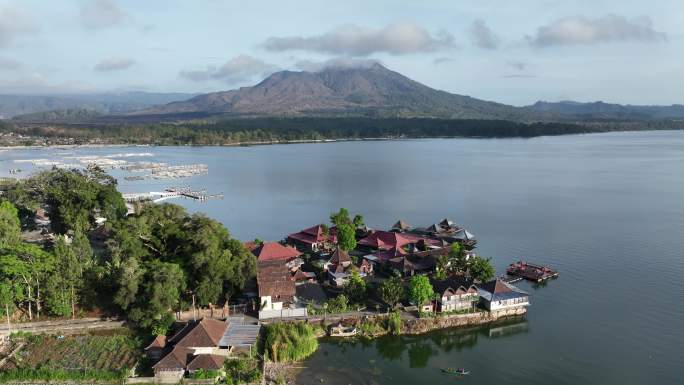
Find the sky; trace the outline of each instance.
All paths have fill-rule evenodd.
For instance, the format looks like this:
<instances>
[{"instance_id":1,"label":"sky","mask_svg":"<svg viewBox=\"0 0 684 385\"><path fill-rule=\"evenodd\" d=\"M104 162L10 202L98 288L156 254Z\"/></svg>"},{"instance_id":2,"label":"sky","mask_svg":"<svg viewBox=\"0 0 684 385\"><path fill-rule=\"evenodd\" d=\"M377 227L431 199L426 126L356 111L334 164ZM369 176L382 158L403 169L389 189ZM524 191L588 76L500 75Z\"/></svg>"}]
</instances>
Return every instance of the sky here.
<instances>
[{"instance_id":1,"label":"sky","mask_svg":"<svg viewBox=\"0 0 684 385\"><path fill-rule=\"evenodd\" d=\"M361 0L222 1L218 0L0 0L0 94L51 94L138 91L202 93L252 85L278 70L315 70L334 62L355 65L375 61L433 88L514 105L526 105L541 100L601 101L634 104L684 104L684 0L562 0Z\"/></svg>"}]
</instances>

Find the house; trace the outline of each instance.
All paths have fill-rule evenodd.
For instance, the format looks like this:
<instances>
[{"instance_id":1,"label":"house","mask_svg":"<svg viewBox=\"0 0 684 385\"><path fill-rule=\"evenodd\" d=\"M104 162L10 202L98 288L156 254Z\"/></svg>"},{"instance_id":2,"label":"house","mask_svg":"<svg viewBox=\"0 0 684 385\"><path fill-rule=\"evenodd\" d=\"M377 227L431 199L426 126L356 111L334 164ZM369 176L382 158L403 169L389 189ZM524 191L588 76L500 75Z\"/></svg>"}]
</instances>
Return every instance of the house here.
<instances>
[{"instance_id":1,"label":"house","mask_svg":"<svg viewBox=\"0 0 684 385\"><path fill-rule=\"evenodd\" d=\"M276 242L264 242L264 243L252 245L251 251L257 258L257 262L280 261L284 264L299 257L302 253L298 251L294 248L289 246L285 246ZM245 246L249 248L249 244Z\"/></svg>"},{"instance_id":2,"label":"house","mask_svg":"<svg viewBox=\"0 0 684 385\"><path fill-rule=\"evenodd\" d=\"M350 266L352 262L351 258L347 252L338 247L337 247L332 254L330 258L324 265L324 270L328 270L330 267L340 265L345 269Z\"/></svg>"},{"instance_id":3,"label":"house","mask_svg":"<svg viewBox=\"0 0 684 385\"><path fill-rule=\"evenodd\" d=\"M166 346L166 335L159 335L144 349L147 357L152 361L158 361L161 357Z\"/></svg>"},{"instance_id":4,"label":"house","mask_svg":"<svg viewBox=\"0 0 684 385\"><path fill-rule=\"evenodd\" d=\"M358 267L359 275L364 276L369 276L373 275L374 271L374 263L365 258L364 258L358 263Z\"/></svg>"},{"instance_id":5,"label":"house","mask_svg":"<svg viewBox=\"0 0 684 385\"><path fill-rule=\"evenodd\" d=\"M492 311L519 308L524 307L529 305L529 294L526 292L512 285L507 283L500 279L495 279L479 286L478 293L481 302L487 310Z\"/></svg>"},{"instance_id":6,"label":"house","mask_svg":"<svg viewBox=\"0 0 684 385\"><path fill-rule=\"evenodd\" d=\"M402 220L399 220L392 226L391 231L396 232L404 232L411 229L411 226L406 222Z\"/></svg>"},{"instance_id":7,"label":"house","mask_svg":"<svg viewBox=\"0 0 684 385\"><path fill-rule=\"evenodd\" d=\"M282 310L286 305L294 302L295 288L295 282L290 271L285 264L277 260L272 261L264 261L258 262L257 273L257 278L258 292L260 303L260 313L263 311L274 311Z\"/></svg>"},{"instance_id":8,"label":"house","mask_svg":"<svg viewBox=\"0 0 684 385\"><path fill-rule=\"evenodd\" d=\"M307 272L302 270L298 270L294 273L293 278L295 282L295 285L299 285L307 283L315 283L316 279L316 274L313 272Z\"/></svg>"},{"instance_id":9,"label":"house","mask_svg":"<svg viewBox=\"0 0 684 385\"><path fill-rule=\"evenodd\" d=\"M51 221L48 214L45 209L41 207L41 208L36 209L34 213L34 222L37 227L46 227L50 225Z\"/></svg>"},{"instance_id":10,"label":"house","mask_svg":"<svg viewBox=\"0 0 684 385\"><path fill-rule=\"evenodd\" d=\"M213 319L204 318L197 321L190 321L177 333L165 341L163 349L164 356L152 367L158 382L179 381L187 371L191 373L197 370L217 370L222 368L225 358L230 350L220 347L219 343L227 328L227 322ZM155 339L148 348L157 350L157 345L161 344L161 339Z\"/></svg>"},{"instance_id":11,"label":"house","mask_svg":"<svg viewBox=\"0 0 684 385\"><path fill-rule=\"evenodd\" d=\"M394 232L378 230L363 238L357 242L357 246L364 248L378 250L387 250L395 248L399 248L418 241L419 240L413 237L408 237L404 234Z\"/></svg>"},{"instance_id":12,"label":"house","mask_svg":"<svg viewBox=\"0 0 684 385\"><path fill-rule=\"evenodd\" d=\"M340 264L329 266L327 271L332 285L340 287L345 285L348 281L350 275L345 267Z\"/></svg>"},{"instance_id":13,"label":"house","mask_svg":"<svg viewBox=\"0 0 684 385\"><path fill-rule=\"evenodd\" d=\"M335 227L328 229L322 224L321 224L302 230L299 232L288 235L287 239L287 243L295 245L298 248L307 252L315 252L327 249L331 245L337 243Z\"/></svg>"},{"instance_id":14,"label":"house","mask_svg":"<svg viewBox=\"0 0 684 385\"><path fill-rule=\"evenodd\" d=\"M458 311L471 308L479 299L478 291L476 287L470 280L455 277L451 277L445 280L433 282L433 287L437 297L436 303L437 311L442 312Z\"/></svg>"}]
</instances>

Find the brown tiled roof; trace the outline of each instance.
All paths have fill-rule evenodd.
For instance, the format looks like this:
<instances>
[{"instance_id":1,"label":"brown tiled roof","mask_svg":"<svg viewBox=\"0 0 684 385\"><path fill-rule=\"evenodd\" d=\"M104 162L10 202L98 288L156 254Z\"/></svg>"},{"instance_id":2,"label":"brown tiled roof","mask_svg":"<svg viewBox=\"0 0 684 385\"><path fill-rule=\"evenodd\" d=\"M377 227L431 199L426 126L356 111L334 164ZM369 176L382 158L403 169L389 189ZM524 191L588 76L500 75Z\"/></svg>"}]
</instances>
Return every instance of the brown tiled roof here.
<instances>
[{"instance_id":1,"label":"brown tiled roof","mask_svg":"<svg viewBox=\"0 0 684 385\"><path fill-rule=\"evenodd\" d=\"M410 225L406 222L402 220L398 220L392 227L394 229L402 230L406 230L410 229Z\"/></svg>"},{"instance_id":2,"label":"brown tiled roof","mask_svg":"<svg viewBox=\"0 0 684 385\"><path fill-rule=\"evenodd\" d=\"M296 281L312 279L316 277L316 274L312 272L306 272L302 270L297 270L293 276L293 277Z\"/></svg>"},{"instance_id":3,"label":"brown tiled roof","mask_svg":"<svg viewBox=\"0 0 684 385\"><path fill-rule=\"evenodd\" d=\"M166 345L166 336L164 335L159 335L144 349L146 350L154 348L164 348Z\"/></svg>"},{"instance_id":4,"label":"brown tiled roof","mask_svg":"<svg viewBox=\"0 0 684 385\"><path fill-rule=\"evenodd\" d=\"M192 353L190 350L184 347L177 346L152 367L156 370L181 370L185 369L186 364L188 355Z\"/></svg>"},{"instance_id":5,"label":"brown tiled roof","mask_svg":"<svg viewBox=\"0 0 684 385\"><path fill-rule=\"evenodd\" d=\"M406 235L393 232L383 231L376 231L358 242L359 245L366 246L378 249L388 249L401 247L408 244L417 242L420 238L410 237Z\"/></svg>"},{"instance_id":6,"label":"brown tiled roof","mask_svg":"<svg viewBox=\"0 0 684 385\"><path fill-rule=\"evenodd\" d=\"M194 357L191 362L187 366L187 370L193 371L198 369L209 370L217 370L222 368L225 360L224 356L208 354L201 354Z\"/></svg>"},{"instance_id":7,"label":"brown tiled roof","mask_svg":"<svg viewBox=\"0 0 684 385\"><path fill-rule=\"evenodd\" d=\"M284 246L279 243L275 242L268 242L261 245L255 248L252 252L257 257L258 261L268 261L279 260L286 261L297 257L302 254L293 248L288 246Z\"/></svg>"},{"instance_id":8,"label":"brown tiled roof","mask_svg":"<svg viewBox=\"0 0 684 385\"><path fill-rule=\"evenodd\" d=\"M267 296L276 297L284 299L291 298L295 293L295 285L291 274L283 262L281 261L258 262L257 277L257 282L260 297Z\"/></svg>"},{"instance_id":9,"label":"brown tiled roof","mask_svg":"<svg viewBox=\"0 0 684 385\"><path fill-rule=\"evenodd\" d=\"M336 232L335 228L328 229L328 233L326 237L324 229L323 224L319 224L303 230L299 232L288 235L288 238L307 244L311 244L328 241L332 242L336 242Z\"/></svg>"},{"instance_id":10,"label":"brown tiled roof","mask_svg":"<svg viewBox=\"0 0 684 385\"><path fill-rule=\"evenodd\" d=\"M496 279L481 285L481 288L493 294L500 293L504 293L513 291L510 287L505 284L499 279Z\"/></svg>"},{"instance_id":11,"label":"brown tiled roof","mask_svg":"<svg viewBox=\"0 0 684 385\"><path fill-rule=\"evenodd\" d=\"M173 337L175 343L174 348L179 346L191 348L192 347L216 347L227 326L227 322L218 320L206 318L204 318L196 322L190 324L191 329L183 334L181 339L176 339Z\"/></svg>"},{"instance_id":12,"label":"brown tiled roof","mask_svg":"<svg viewBox=\"0 0 684 385\"><path fill-rule=\"evenodd\" d=\"M333 253L329 261L329 263L336 265L339 264L344 263L351 262L351 259L348 253L340 248L341 247L337 247L335 251Z\"/></svg>"}]
</instances>

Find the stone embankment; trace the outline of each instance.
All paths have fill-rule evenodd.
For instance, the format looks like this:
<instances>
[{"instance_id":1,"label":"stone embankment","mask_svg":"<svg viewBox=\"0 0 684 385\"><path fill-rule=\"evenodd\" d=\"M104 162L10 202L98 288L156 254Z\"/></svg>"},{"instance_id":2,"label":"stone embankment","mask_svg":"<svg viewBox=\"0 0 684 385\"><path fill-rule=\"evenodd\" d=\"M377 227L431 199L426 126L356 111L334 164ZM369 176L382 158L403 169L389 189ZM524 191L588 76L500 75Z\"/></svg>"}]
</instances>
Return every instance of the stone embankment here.
<instances>
[{"instance_id":1,"label":"stone embankment","mask_svg":"<svg viewBox=\"0 0 684 385\"><path fill-rule=\"evenodd\" d=\"M480 312L465 314L460 314L432 317L408 319L403 319L402 334L420 334L429 332L435 330L456 327L481 325L491 323L508 317L525 315L526 311L525 307L515 309L501 310L493 312Z\"/></svg>"}]
</instances>

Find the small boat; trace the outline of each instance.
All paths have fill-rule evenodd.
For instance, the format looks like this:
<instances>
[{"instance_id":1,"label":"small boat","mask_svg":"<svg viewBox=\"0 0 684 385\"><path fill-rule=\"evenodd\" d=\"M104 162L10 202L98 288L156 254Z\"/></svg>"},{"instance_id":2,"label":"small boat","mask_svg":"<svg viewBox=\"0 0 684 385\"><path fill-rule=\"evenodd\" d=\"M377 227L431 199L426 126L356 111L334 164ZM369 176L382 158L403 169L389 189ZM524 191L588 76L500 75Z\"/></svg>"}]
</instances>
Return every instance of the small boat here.
<instances>
[{"instance_id":1,"label":"small boat","mask_svg":"<svg viewBox=\"0 0 684 385\"><path fill-rule=\"evenodd\" d=\"M348 337L355 336L357 333L357 329L354 327L346 327L342 325L337 325L339 326L334 326L330 328L330 336L333 337Z\"/></svg>"},{"instance_id":2,"label":"small boat","mask_svg":"<svg viewBox=\"0 0 684 385\"><path fill-rule=\"evenodd\" d=\"M469 375L470 373L470 371L463 368L453 369L455 368L443 368L442 371L444 373L456 375Z\"/></svg>"}]
</instances>

